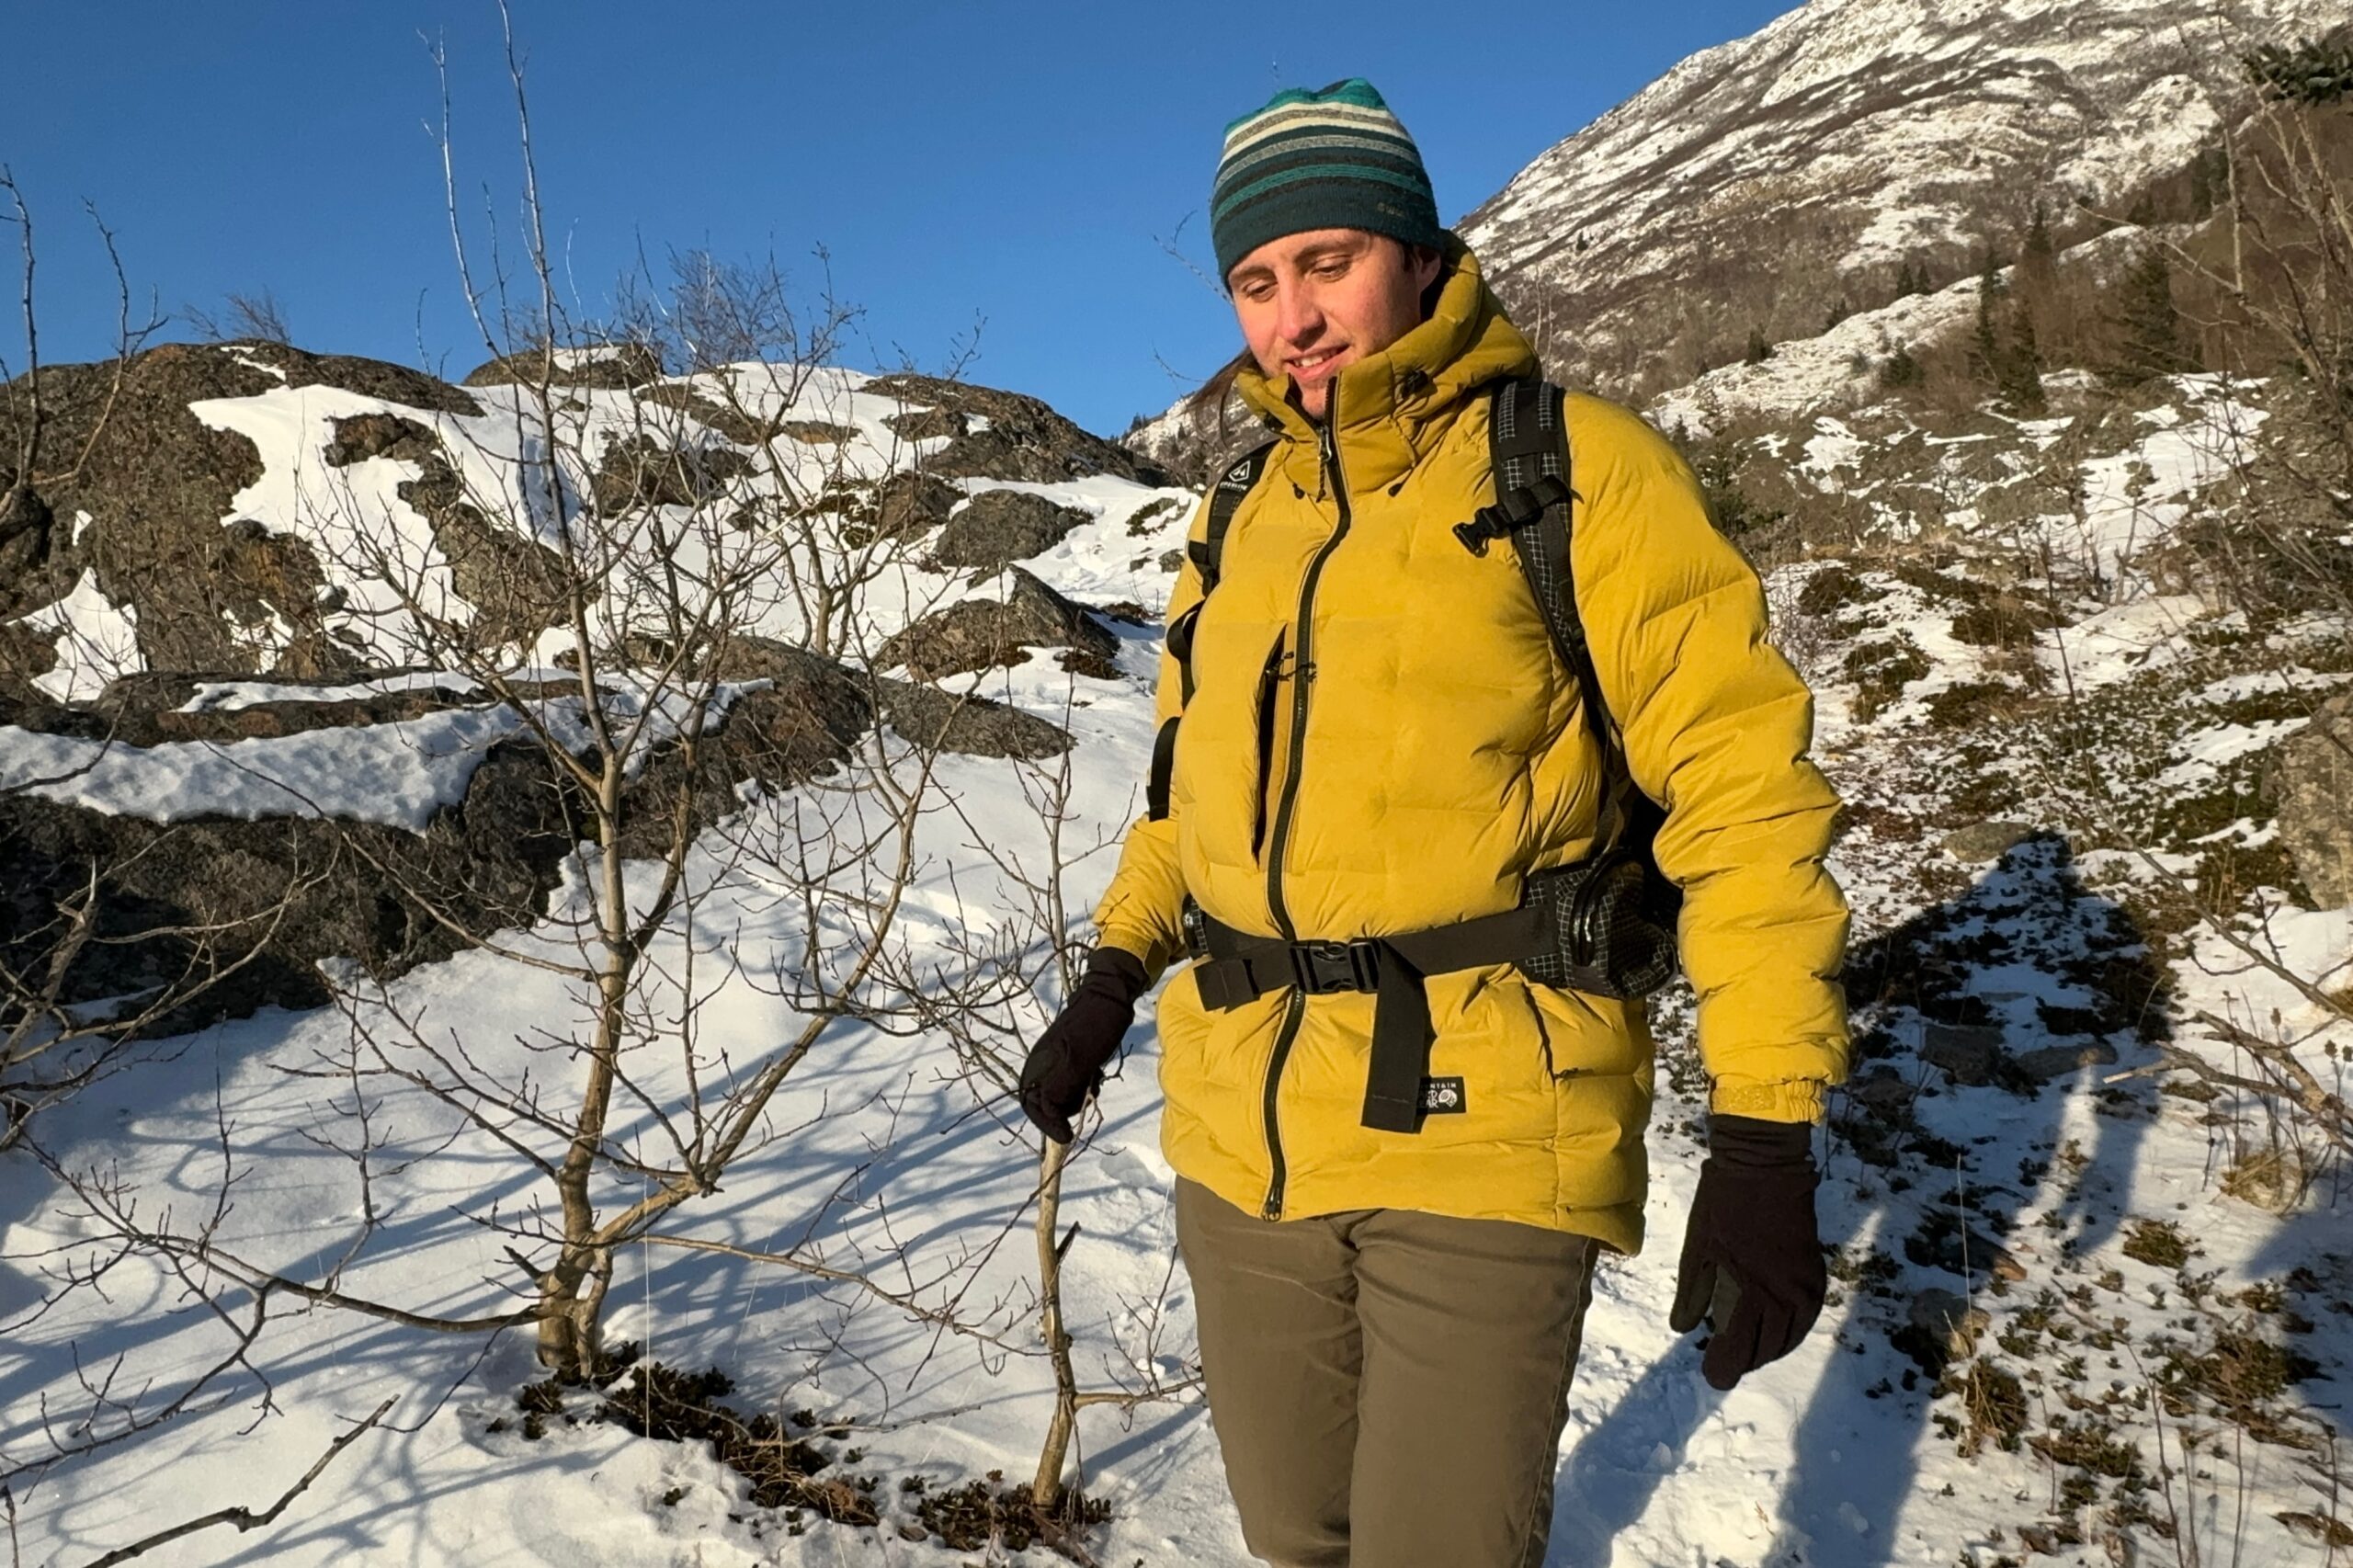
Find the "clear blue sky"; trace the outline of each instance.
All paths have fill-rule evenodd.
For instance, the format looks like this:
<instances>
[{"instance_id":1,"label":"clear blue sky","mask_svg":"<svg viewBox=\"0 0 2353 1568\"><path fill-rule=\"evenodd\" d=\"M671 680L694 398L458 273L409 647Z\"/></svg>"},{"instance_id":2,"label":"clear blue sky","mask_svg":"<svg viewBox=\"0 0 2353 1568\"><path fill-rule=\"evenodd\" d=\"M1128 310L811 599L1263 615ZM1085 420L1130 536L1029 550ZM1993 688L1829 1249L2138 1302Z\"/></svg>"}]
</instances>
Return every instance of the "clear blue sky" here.
<instances>
[{"instance_id":1,"label":"clear blue sky","mask_svg":"<svg viewBox=\"0 0 2353 1568\"><path fill-rule=\"evenodd\" d=\"M737 261L773 253L799 280L815 282L814 246L829 249L835 289L867 312L848 361L938 363L982 320L973 380L1040 394L1087 426L1113 434L1213 369L1235 342L1222 299L1162 245L1169 238L1209 271L1204 201L1223 123L1277 90L1363 74L1380 87L1421 144L1449 222L1495 192L1519 167L1695 51L1756 29L1788 0L1679 0L1674 5L1495 5L1482 30L1460 8L1358 0L1311 7L1207 0L1153 6L1065 3L720 3L714 0L517 0L551 240L591 312L637 254L700 247ZM40 224L42 351L52 361L103 356L112 342L113 289L80 205L90 200L117 232L133 285L171 312L268 288L303 347L466 370L483 356L460 308L430 120L438 95L422 34L443 38L451 60L460 181L479 234L485 199L511 227L519 190L513 111L492 0L51 0L18 11L0 98L0 161L11 165ZM22 366L12 256L0 352Z\"/></svg>"}]
</instances>

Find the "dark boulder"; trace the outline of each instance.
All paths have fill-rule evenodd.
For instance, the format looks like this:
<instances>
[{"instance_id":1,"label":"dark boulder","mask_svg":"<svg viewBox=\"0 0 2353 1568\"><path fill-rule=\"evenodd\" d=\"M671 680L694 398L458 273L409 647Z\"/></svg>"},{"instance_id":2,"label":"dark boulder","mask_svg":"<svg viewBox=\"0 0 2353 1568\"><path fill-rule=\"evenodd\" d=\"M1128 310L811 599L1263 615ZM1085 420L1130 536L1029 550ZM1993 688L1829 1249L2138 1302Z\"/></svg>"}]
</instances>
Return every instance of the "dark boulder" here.
<instances>
[{"instance_id":1,"label":"dark boulder","mask_svg":"<svg viewBox=\"0 0 2353 1568\"><path fill-rule=\"evenodd\" d=\"M902 400L902 415L929 409L966 416L968 428L922 462L926 471L941 475L1046 483L1102 472L1148 484L1166 483L1166 476L1154 461L1086 432L1034 397L911 373L886 375L865 383L860 391L871 396Z\"/></svg>"},{"instance_id":2,"label":"dark boulder","mask_svg":"<svg viewBox=\"0 0 2353 1568\"><path fill-rule=\"evenodd\" d=\"M1117 653L1118 638L1076 605L1017 567L1005 572L1006 597L1001 601L966 599L925 616L885 642L876 657L879 667L904 665L914 678L929 682L957 674L1024 663L1030 646L1064 648L1108 662Z\"/></svg>"},{"instance_id":3,"label":"dark boulder","mask_svg":"<svg viewBox=\"0 0 2353 1568\"><path fill-rule=\"evenodd\" d=\"M58 600L88 571L108 600L133 612L141 658L153 668L254 670L258 660L246 629L276 620L290 631L294 646L278 660L284 670L324 672L356 665L356 655L335 644L324 625L325 577L307 544L231 516L233 498L263 474L262 456L248 437L204 424L189 406L199 401L256 396L281 387L327 385L426 411L474 415L482 410L469 395L422 372L381 361L312 354L277 343L166 344L116 363L49 366L40 370L45 423L36 464L39 497L50 515L41 573L0 578L0 614L19 616ZM19 449L25 396L0 396L0 452Z\"/></svg>"},{"instance_id":4,"label":"dark boulder","mask_svg":"<svg viewBox=\"0 0 2353 1568\"><path fill-rule=\"evenodd\" d=\"M883 424L901 439L911 443L935 439L951 439L967 434L971 422L969 416L961 411L948 408L921 408L885 416Z\"/></svg>"},{"instance_id":5,"label":"dark boulder","mask_svg":"<svg viewBox=\"0 0 2353 1568\"><path fill-rule=\"evenodd\" d=\"M901 538L943 524L964 494L961 489L926 472L904 471L892 475L875 488L873 503L874 526L883 538Z\"/></svg>"},{"instance_id":6,"label":"dark boulder","mask_svg":"<svg viewBox=\"0 0 2353 1568\"><path fill-rule=\"evenodd\" d=\"M374 458L417 461L440 454L442 448L438 434L418 422L391 413L371 413L334 420L335 436L322 451L326 463L342 468Z\"/></svg>"},{"instance_id":7,"label":"dark boulder","mask_svg":"<svg viewBox=\"0 0 2353 1568\"><path fill-rule=\"evenodd\" d=\"M932 553L939 566L995 571L1048 551L1069 534L1092 520L1086 511L1060 505L1034 493L1007 489L984 490L950 515Z\"/></svg>"},{"instance_id":8,"label":"dark boulder","mask_svg":"<svg viewBox=\"0 0 2353 1568\"><path fill-rule=\"evenodd\" d=\"M881 676L862 676L813 653L760 637L733 639L718 668L730 680L769 679L803 710L829 715L834 725L847 724L851 734L861 733L877 716L915 744L962 755L1033 759L1060 755L1069 749L1072 738L1058 724L978 696L953 697L928 686ZM763 713L756 720L761 733L773 733L774 720ZM740 721L731 715L730 729Z\"/></svg>"},{"instance_id":9,"label":"dark boulder","mask_svg":"<svg viewBox=\"0 0 2353 1568\"><path fill-rule=\"evenodd\" d=\"M540 386L604 390L631 390L661 379L665 373L658 353L648 345L625 342L551 350L544 348L527 349L489 360L468 373L462 385L479 388L504 385Z\"/></svg>"},{"instance_id":10,"label":"dark boulder","mask_svg":"<svg viewBox=\"0 0 2353 1568\"><path fill-rule=\"evenodd\" d=\"M2271 766L2270 789L2277 805L2280 840L2317 907L2327 910L2353 904L2353 811L2347 806L2353 798L2353 692L2345 692L2320 705L2309 725L2282 745Z\"/></svg>"},{"instance_id":11,"label":"dark boulder","mask_svg":"<svg viewBox=\"0 0 2353 1568\"><path fill-rule=\"evenodd\" d=\"M50 585L50 570L54 517L52 509L29 483L17 483L0 473L0 615L51 602L60 590Z\"/></svg>"},{"instance_id":12,"label":"dark boulder","mask_svg":"<svg viewBox=\"0 0 2353 1568\"><path fill-rule=\"evenodd\" d=\"M591 481L591 501L599 516L609 517L635 506L693 506L717 496L749 470L748 460L730 448L699 449L690 445L667 443L645 433L635 433L606 444Z\"/></svg>"}]
</instances>

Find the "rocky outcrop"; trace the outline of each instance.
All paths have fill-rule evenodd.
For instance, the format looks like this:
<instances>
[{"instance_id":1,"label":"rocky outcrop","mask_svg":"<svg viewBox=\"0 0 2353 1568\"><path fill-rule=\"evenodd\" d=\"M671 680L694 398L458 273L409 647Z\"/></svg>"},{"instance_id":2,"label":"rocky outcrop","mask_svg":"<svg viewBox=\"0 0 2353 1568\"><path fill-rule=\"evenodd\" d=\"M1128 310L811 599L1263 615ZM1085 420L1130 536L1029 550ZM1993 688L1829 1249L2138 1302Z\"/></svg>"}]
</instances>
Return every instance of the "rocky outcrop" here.
<instances>
[{"instance_id":1,"label":"rocky outcrop","mask_svg":"<svg viewBox=\"0 0 2353 1568\"><path fill-rule=\"evenodd\" d=\"M98 880L98 939L82 949L66 977L66 1000L85 1003L222 975L160 1028L165 1033L271 1006L314 1006L328 999L317 965L327 959L352 960L381 979L455 952L463 943L448 923L477 935L528 922L540 913L575 833L553 773L529 745L507 742L484 756L461 805L439 813L422 835L370 824L290 819L201 821L163 824L21 795L0 800L0 948L17 960L39 962L55 904Z\"/></svg>"},{"instance_id":2,"label":"rocky outcrop","mask_svg":"<svg viewBox=\"0 0 2353 1568\"><path fill-rule=\"evenodd\" d=\"M933 558L942 567L976 568L993 572L1044 552L1092 518L1086 511L1060 505L1034 493L1007 489L991 489L982 492L950 516L933 550Z\"/></svg>"},{"instance_id":3,"label":"rocky outcrop","mask_svg":"<svg viewBox=\"0 0 2353 1568\"><path fill-rule=\"evenodd\" d=\"M63 475L37 484L34 502L16 502L6 540L12 571L0 577L0 616L19 616L62 598L88 572L106 598L134 614L140 654L152 668L253 670L258 661L247 629L275 622L291 635L276 667L293 675L331 674L358 667L358 656L326 633L324 574L307 545L232 515L234 496L263 475L263 458L248 437L206 425L189 407L200 400L255 396L283 386L329 385L425 411L479 414L472 397L422 372L374 360L310 354L283 345L255 342L207 346L163 345L127 362L46 367L40 373L46 420L36 472ZM0 397L0 451L16 451L21 434L12 422L28 400ZM361 445L386 433L354 433ZM14 488L14 475L0 475L0 488Z\"/></svg>"},{"instance_id":4,"label":"rocky outcrop","mask_svg":"<svg viewBox=\"0 0 2353 1568\"><path fill-rule=\"evenodd\" d=\"M915 442L936 439L950 439L965 435L970 427L971 418L961 411L947 408L921 408L885 416L883 424L902 440Z\"/></svg>"},{"instance_id":5,"label":"rocky outcrop","mask_svg":"<svg viewBox=\"0 0 2353 1568\"><path fill-rule=\"evenodd\" d=\"M631 390L662 379L664 371L658 354L649 346L633 342L557 349L527 349L490 360L469 372L462 383L470 388L506 385L572 387L605 390Z\"/></svg>"},{"instance_id":6,"label":"rocky outcrop","mask_svg":"<svg viewBox=\"0 0 2353 1568\"><path fill-rule=\"evenodd\" d=\"M2008 851L2038 832L2031 824L1997 820L1964 824L1947 833L1939 841L1941 847L1961 861L1971 863L1996 862Z\"/></svg>"},{"instance_id":7,"label":"rocky outcrop","mask_svg":"<svg viewBox=\"0 0 2353 1568\"><path fill-rule=\"evenodd\" d=\"M390 413L371 413L334 421L334 436L322 451L330 466L345 467L376 458L415 463L419 475L398 483L395 494L426 518L460 596L476 609L472 630L489 647L528 642L560 619L565 600L563 564L552 551L509 529L494 525L472 502L438 434L415 421Z\"/></svg>"},{"instance_id":8,"label":"rocky outcrop","mask_svg":"<svg viewBox=\"0 0 2353 1568\"><path fill-rule=\"evenodd\" d=\"M2353 904L2353 812L2347 803L2353 801L2353 690L2324 702L2306 727L2281 747L2272 769L2271 789L2277 804L2279 837L2316 906L2326 909Z\"/></svg>"},{"instance_id":9,"label":"rocky outcrop","mask_svg":"<svg viewBox=\"0 0 2353 1568\"><path fill-rule=\"evenodd\" d=\"M859 389L869 396L903 399L907 406L898 417L924 411L942 411L965 417L968 427L921 463L926 472L946 477L986 478L1046 483L1102 473L1155 485L1168 483L1165 472L1150 460L1085 431L1037 398L911 373L880 376Z\"/></svg>"},{"instance_id":10,"label":"rocky outcrop","mask_svg":"<svg viewBox=\"0 0 2353 1568\"><path fill-rule=\"evenodd\" d=\"M54 909L98 879L101 937L81 950L67 976L67 1000L86 1003L222 975L156 1028L170 1033L269 1006L314 1006L328 999L319 964L349 960L380 980L451 955L473 939L540 916L589 816L575 785L532 741L508 740L485 752L460 802L437 813L422 834L373 824L289 817L155 823L19 792L0 798L0 955L37 970L54 932ZM622 854L654 855L666 844L672 806L684 792L698 827L739 810L744 784L787 788L833 772L879 721L920 744L982 756L1039 758L1068 750L1070 736L1051 722L987 700L860 675L805 651L747 638L731 647L716 674L764 686L738 693L690 766L679 747L658 750L631 784ZM136 746L238 740L392 722L443 709L481 706L482 695L449 685L356 696L341 692L185 711L203 677L152 673L118 681L95 706L80 709L0 699L0 723ZM570 688L556 683L538 694L561 698Z\"/></svg>"},{"instance_id":11,"label":"rocky outcrop","mask_svg":"<svg viewBox=\"0 0 2353 1568\"><path fill-rule=\"evenodd\" d=\"M872 504L873 525L883 538L899 538L943 524L964 494L958 488L926 472L903 471L889 477L874 489Z\"/></svg>"},{"instance_id":12,"label":"rocky outcrop","mask_svg":"<svg viewBox=\"0 0 2353 1568\"><path fill-rule=\"evenodd\" d=\"M608 517L636 506L695 506L722 493L728 483L749 472L749 460L726 446L705 449L669 444L642 431L605 444L590 485L592 504L598 514Z\"/></svg>"},{"instance_id":13,"label":"rocky outcrop","mask_svg":"<svg viewBox=\"0 0 2353 1568\"><path fill-rule=\"evenodd\" d=\"M822 693L825 710L855 714L859 733L878 717L915 744L958 754L1006 758L1035 759L1063 754L1073 744L1067 733L1048 721L977 696L952 697L926 685L878 676L861 676L812 652L759 637L740 637L733 640L719 662L719 671L731 680L770 680L782 688Z\"/></svg>"},{"instance_id":14,"label":"rocky outcrop","mask_svg":"<svg viewBox=\"0 0 2353 1568\"><path fill-rule=\"evenodd\" d=\"M966 599L925 616L885 642L875 659L880 668L902 665L917 680L935 681L952 675L1025 663L1029 646L1063 648L1093 664L1082 673L1106 673L1119 641L1081 608L1018 567L1006 571L1006 598L1001 601Z\"/></svg>"}]
</instances>

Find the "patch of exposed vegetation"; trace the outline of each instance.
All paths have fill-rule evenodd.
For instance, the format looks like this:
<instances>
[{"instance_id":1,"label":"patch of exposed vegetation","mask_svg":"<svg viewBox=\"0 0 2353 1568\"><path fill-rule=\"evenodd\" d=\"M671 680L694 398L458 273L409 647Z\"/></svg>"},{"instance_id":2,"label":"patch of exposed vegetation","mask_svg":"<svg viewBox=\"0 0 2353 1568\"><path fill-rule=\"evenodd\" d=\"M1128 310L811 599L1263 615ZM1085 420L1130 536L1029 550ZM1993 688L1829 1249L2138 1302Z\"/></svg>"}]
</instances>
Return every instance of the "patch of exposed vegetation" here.
<instances>
[{"instance_id":1,"label":"patch of exposed vegetation","mask_svg":"<svg viewBox=\"0 0 2353 1568\"><path fill-rule=\"evenodd\" d=\"M1841 674L1857 687L1852 710L1857 721L1867 722L1901 699L1904 687L1931 674L1930 661L1908 633L1899 631L1890 638L1875 641L1851 650L1841 663Z\"/></svg>"},{"instance_id":2,"label":"patch of exposed vegetation","mask_svg":"<svg viewBox=\"0 0 2353 1568\"><path fill-rule=\"evenodd\" d=\"M1051 1511L1038 1507L1028 1483L1006 1488L1001 1471L991 1471L986 1479L938 1493L928 1492L919 1478L910 1478L902 1490L919 1496L915 1509L923 1528L950 1549L961 1551L997 1550L1017 1554L1036 1543L1058 1550L1076 1533L1108 1521L1113 1512L1108 1501L1086 1497L1074 1488L1066 1491L1061 1504Z\"/></svg>"},{"instance_id":3,"label":"patch of exposed vegetation","mask_svg":"<svg viewBox=\"0 0 2353 1568\"><path fill-rule=\"evenodd\" d=\"M2188 1263L2195 1249L2173 1221L2154 1219L2138 1219L2128 1227L2122 1249L2126 1256L2155 1267L2177 1271Z\"/></svg>"},{"instance_id":4,"label":"patch of exposed vegetation","mask_svg":"<svg viewBox=\"0 0 2353 1568\"><path fill-rule=\"evenodd\" d=\"M1976 1357L1949 1369L1936 1387L1938 1397L1949 1394L1958 1397L1961 1414L1957 1416L1938 1412L1933 1418L1941 1431L1959 1444L1962 1457L1975 1457L1989 1442L2003 1452L2018 1452L2029 1420L2026 1392L2018 1376L1988 1358Z\"/></svg>"}]
</instances>

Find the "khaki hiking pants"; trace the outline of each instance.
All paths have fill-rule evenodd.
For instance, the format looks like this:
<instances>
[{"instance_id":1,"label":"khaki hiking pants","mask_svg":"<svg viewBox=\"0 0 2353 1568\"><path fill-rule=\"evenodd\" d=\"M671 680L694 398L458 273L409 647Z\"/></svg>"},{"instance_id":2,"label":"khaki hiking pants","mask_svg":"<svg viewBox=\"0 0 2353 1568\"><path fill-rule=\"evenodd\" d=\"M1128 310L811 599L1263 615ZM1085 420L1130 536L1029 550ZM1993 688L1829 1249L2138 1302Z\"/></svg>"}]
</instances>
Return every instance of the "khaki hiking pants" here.
<instances>
[{"instance_id":1,"label":"khaki hiking pants","mask_svg":"<svg viewBox=\"0 0 2353 1568\"><path fill-rule=\"evenodd\" d=\"M1369 1210L1274 1223L1243 1212L1197 1184L1179 1178L1175 1200L1180 1248L1193 1285L1211 1413L1249 1551L1278 1568L1537 1568L1543 1559L1569 1382L1578 1353L1597 1243L1510 1221L1461 1220L1401 1210Z\"/></svg>"}]
</instances>

